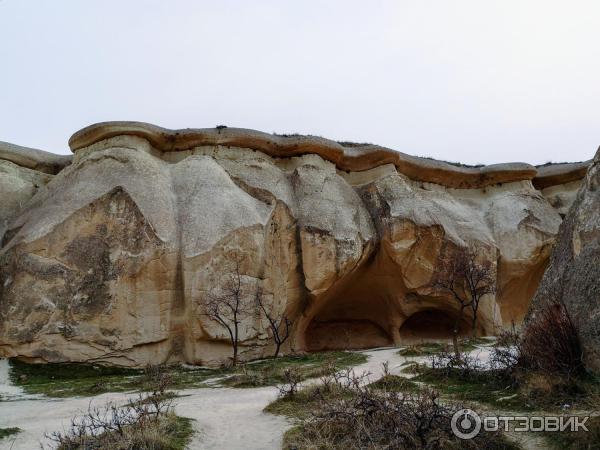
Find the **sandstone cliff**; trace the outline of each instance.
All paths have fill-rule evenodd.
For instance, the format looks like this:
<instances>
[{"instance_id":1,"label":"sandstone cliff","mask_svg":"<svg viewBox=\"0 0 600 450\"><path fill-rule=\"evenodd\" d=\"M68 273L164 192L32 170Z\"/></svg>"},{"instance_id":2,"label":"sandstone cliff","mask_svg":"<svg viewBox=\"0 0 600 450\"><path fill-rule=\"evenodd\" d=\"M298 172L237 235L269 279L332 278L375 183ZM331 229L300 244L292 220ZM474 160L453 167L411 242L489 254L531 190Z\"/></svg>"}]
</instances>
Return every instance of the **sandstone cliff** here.
<instances>
[{"instance_id":1,"label":"sandstone cliff","mask_svg":"<svg viewBox=\"0 0 600 450\"><path fill-rule=\"evenodd\" d=\"M584 352L584 360L588 368L600 374L600 148L589 169L581 187L559 230L556 244L551 257L550 263L532 303L531 315L549 302L559 301L565 304L573 322L579 333Z\"/></svg>"},{"instance_id":2,"label":"sandstone cliff","mask_svg":"<svg viewBox=\"0 0 600 450\"><path fill-rule=\"evenodd\" d=\"M168 130L142 123L113 122L94 125L78 132L70 139L73 161L36 153L36 158L16 158L20 151L0 153L0 192L9 202L0 211L6 229L0 253L0 354L36 361L96 361L131 366L168 361L210 364L224 360L230 353L225 331L205 316L207 294L217 287L234 260L239 260L242 284L250 304L257 287L263 291L273 311L285 311L295 324L289 345L301 350L388 345L425 337L448 337L456 310L454 301L432 286L442 257L451 257L458 247L470 246L495 267L498 293L486 299L480 311L479 333L493 333L497 327L521 321L545 269L559 225L584 174L587 163L537 169L527 164L504 164L474 168L414 157L373 145L344 145L317 137L271 135L244 129ZM266 322L258 315L248 315L242 324L243 357L256 357L271 351Z\"/></svg>"}]
</instances>

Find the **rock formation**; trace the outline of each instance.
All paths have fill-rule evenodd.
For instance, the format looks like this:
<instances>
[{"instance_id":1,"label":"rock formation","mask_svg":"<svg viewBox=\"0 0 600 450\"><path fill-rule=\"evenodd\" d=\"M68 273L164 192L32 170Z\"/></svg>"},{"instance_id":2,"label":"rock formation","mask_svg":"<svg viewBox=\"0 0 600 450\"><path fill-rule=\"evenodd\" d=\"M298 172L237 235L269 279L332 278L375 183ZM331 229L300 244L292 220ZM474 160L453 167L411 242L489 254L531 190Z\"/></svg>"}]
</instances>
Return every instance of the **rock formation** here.
<instances>
[{"instance_id":1,"label":"rock formation","mask_svg":"<svg viewBox=\"0 0 600 450\"><path fill-rule=\"evenodd\" d=\"M572 321L579 333L584 352L584 362L590 370L600 374L600 148L591 164L579 191L559 230L556 245L552 253L549 267L545 273L531 306L531 315L535 314L537 310L550 302L562 302L566 307Z\"/></svg>"},{"instance_id":2,"label":"rock formation","mask_svg":"<svg viewBox=\"0 0 600 450\"><path fill-rule=\"evenodd\" d=\"M92 125L71 137L72 159L0 145L0 193L9 202L0 209L2 248L0 252L0 354L32 361L91 361L130 366L161 362L218 363L231 354L225 331L205 315L207 296L218 287L234 260L239 262L244 299L250 304L258 287L268 300L268 307L293 319L293 335L286 345L297 350L352 348L397 344L415 339L448 337L458 306L434 285L443 258L450 258L459 247L470 246L495 267L497 292L484 301L479 312L479 333L488 334L523 318L546 267L555 236L588 164L584 163L537 168L522 163L467 167L408 155L374 145L339 143L316 137L271 135L250 130L225 128L173 131L142 123L114 122ZM241 324L243 358L259 357L272 351L266 321L258 315L248 315Z\"/></svg>"}]
</instances>

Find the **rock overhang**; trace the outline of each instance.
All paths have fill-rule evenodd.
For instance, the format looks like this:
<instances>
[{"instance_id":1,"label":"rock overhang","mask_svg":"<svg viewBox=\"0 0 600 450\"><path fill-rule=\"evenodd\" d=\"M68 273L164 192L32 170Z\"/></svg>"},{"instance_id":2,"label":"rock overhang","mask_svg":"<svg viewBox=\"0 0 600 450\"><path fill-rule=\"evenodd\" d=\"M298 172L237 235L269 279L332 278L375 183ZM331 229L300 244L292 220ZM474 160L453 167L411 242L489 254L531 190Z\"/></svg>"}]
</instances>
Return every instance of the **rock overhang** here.
<instances>
[{"instance_id":1,"label":"rock overhang","mask_svg":"<svg viewBox=\"0 0 600 450\"><path fill-rule=\"evenodd\" d=\"M145 139L156 149L163 153L188 151L201 146L225 146L243 148L262 152L274 158L288 158L310 154L315 154L335 165L338 170L357 172L371 169L388 164L393 164L399 172L414 180L442 185L449 188L470 189L483 188L493 185L518 181L530 181L539 189L584 178L589 161L546 166L537 168L531 164L518 162L497 164L478 167L461 166L437 160L409 155L395 150L373 144L343 145L338 142L317 136L283 135L271 134L249 129L222 127L198 129L169 129L142 122L114 121L94 124L79 130L69 139L69 146L74 153L101 141L119 136L135 136Z\"/></svg>"}]
</instances>

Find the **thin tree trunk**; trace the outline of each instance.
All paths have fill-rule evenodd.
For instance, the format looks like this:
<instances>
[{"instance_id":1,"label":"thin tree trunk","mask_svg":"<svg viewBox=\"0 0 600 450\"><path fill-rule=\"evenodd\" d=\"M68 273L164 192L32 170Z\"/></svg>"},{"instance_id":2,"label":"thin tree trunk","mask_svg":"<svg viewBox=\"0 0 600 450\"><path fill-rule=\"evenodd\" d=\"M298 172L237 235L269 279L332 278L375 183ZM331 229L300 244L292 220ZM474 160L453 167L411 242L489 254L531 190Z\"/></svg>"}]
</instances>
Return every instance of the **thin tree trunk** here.
<instances>
[{"instance_id":1,"label":"thin tree trunk","mask_svg":"<svg viewBox=\"0 0 600 450\"><path fill-rule=\"evenodd\" d=\"M276 342L276 347L274 355L274 358L277 358L280 351L281 344L280 342Z\"/></svg>"},{"instance_id":2,"label":"thin tree trunk","mask_svg":"<svg viewBox=\"0 0 600 450\"><path fill-rule=\"evenodd\" d=\"M459 330L455 329L453 335L453 346L455 355L458 360L460 357L460 353L458 341L458 331Z\"/></svg>"},{"instance_id":3,"label":"thin tree trunk","mask_svg":"<svg viewBox=\"0 0 600 450\"><path fill-rule=\"evenodd\" d=\"M453 342L454 352L457 359L460 359L460 351L458 342L459 326L462 319L463 314L464 306L461 305L460 311L455 321L453 333Z\"/></svg>"},{"instance_id":4,"label":"thin tree trunk","mask_svg":"<svg viewBox=\"0 0 600 450\"><path fill-rule=\"evenodd\" d=\"M477 332L476 328L477 322L477 315L479 303L480 302L475 300L476 298L475 294L472 295L471 308L473 313L472 322L472 339L475 339L476 337Z\"/></svg>"},{"instance_id":5,"label":"thin tree trunk","mask_svg":"<svg viewBox=\"0 0 600 450\"><path fill-rule=\"evenodd\" d=\"M232 344L233 344L233 358L232 365L235 366L237 365L238 353L238 327L237 318L235 314L234 315L234 340Z\"/></svg>"}]
</instances>

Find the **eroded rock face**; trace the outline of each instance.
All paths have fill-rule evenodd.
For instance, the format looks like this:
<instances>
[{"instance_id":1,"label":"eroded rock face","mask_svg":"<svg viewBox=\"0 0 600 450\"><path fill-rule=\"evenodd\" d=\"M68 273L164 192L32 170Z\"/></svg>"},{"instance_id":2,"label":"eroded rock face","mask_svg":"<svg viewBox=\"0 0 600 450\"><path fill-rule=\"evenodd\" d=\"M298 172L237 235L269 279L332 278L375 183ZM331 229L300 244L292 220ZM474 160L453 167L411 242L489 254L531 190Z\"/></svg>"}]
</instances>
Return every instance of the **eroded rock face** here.
<instances>
[{"instance_id":1,"label":"eroded rock face","mask_svg":"<svg viewBox=\"0 0 600 450\"><path fill-rule=\"evenodd\" d=\"M274 315L285 313L295 323L286 349L307 350L368 347L395 344L426 337L448 337L458 304L432 284L444 259L451 258L461 246L476 248L481 259L490 262L496 274L497 292L484 300L479 312L478 330L481 335L522 320L547 263L552 245L574 185L568 166L539 180L544 191L535 187L537 170L525 164L465 168L417 158L377 147L347 147L319 138L273 136L247 130L182 130L174 132L143 124L108 123L85 128L71 139L74 159L54 176L40 171L44 158L34 170L1 160L12 171L0 172L0 189L16 200L2 211L7 230L0 256L0 354L38 361L94 361L130 366L179 361L215 365L231 355L226 331L206 315L208 300L237 261L244 302L252 309L257 288ZM266 319L259 314L246 314L240 325L242 358L258 357L272 351ZM469 332L468 316L461 328Z\"/></svg>"},{"instance_id":2,"label":"eroded rock face","mask_svg":"<svg viewBox=\"0 0 600 450\"><path fill-rule=\"evenodd\" d=\"M42 189L52 178L56 174L70 163L72 157L51 154L40 150L23 147L0 141L0 194L2 198L0 202L0 244L9 224L25 206L38 190Z\"/></svg>"},{"instance_id":3,"label":"eroded rock face","mask_svg":"<svg viewBox=\"0 0 600 450\"><path fill-rule=\"evenodd\" d=\"M591 165L573 204L560 228L548 268L536 293L532 304L531 315L550 302L559 301L564 303L579 334L584 351L584 360L588 368L596 373L600 373L600 148Z\"/></svg>"}]
</instances>

